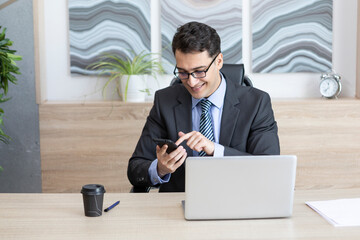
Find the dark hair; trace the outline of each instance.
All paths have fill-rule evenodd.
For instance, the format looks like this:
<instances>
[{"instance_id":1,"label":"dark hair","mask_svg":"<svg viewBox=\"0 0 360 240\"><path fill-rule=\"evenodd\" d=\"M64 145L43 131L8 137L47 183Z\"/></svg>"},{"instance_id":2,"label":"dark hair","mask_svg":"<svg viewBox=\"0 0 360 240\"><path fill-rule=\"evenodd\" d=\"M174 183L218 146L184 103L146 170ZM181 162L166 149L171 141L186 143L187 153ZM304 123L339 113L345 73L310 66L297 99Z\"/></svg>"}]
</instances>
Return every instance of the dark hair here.
<instances>
[{"instance_id":1,"label":"dark hair","mask_svg":"<svg viewBox=\"0 0 360 240\"><path fill-rule=\"evenodd\" d=\"M172 44L172 48L174 55L176 50L179 50L184 53L199 52L207 51L210 57L212 57L221 52L221 42L220 38L215 29L205 24L197 22L189 22L179 27L173 38Z\"/></svg>"}]
</instances>

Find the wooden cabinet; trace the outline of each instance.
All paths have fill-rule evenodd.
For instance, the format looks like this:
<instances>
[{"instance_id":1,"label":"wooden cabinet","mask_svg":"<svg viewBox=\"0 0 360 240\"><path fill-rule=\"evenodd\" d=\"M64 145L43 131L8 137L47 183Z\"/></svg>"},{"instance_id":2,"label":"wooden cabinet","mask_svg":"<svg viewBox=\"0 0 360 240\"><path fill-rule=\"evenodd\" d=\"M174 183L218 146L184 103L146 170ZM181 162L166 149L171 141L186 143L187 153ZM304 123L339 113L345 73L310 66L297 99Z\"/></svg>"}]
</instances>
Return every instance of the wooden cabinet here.
<instances>
[{"instance_id":1,"label":"wooden cabinet","mask_svg":"<svg viewBox=\"0 0 360 240\"><path fill-rule=\"evenodd\" d=\"M82 185L90 183L99 183L105 185L107 192L128 192L131 187L126 174L128 160L132 153L139 137L152 103L92 102L84 103L44 103L39 106L40 122L40 140L42 168L42 182L43 192L79 192ZM272 100L276 121L278 122L281 154L294 154L298 156L298 161L296 189L345 188L360 187L360 99L350 99L328 100L323 99L293 100L276 100Z\"/></svg>"}]
</instances>

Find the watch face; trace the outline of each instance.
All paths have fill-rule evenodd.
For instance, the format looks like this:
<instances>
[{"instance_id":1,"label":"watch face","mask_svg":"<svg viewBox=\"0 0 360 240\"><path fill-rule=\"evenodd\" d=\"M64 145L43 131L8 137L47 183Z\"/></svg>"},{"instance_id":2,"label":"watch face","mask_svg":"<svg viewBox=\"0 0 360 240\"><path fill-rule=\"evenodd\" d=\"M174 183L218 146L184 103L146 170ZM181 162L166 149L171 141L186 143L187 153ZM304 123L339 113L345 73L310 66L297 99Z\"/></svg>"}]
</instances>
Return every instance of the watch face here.
<instances>
[{"instance_id":1,"label":"watch face","mask_svg":"<svg viewBox=\"0 0 360 240\"><path fill-rule=\"evenodd\" d=\"M338 80L337 82L334 78L328 77L324 79L323 79L320 84L320 93L325 97L330 98L334 97L338 95L340 86L339 85Z\"/></svg>"}]
</instances>

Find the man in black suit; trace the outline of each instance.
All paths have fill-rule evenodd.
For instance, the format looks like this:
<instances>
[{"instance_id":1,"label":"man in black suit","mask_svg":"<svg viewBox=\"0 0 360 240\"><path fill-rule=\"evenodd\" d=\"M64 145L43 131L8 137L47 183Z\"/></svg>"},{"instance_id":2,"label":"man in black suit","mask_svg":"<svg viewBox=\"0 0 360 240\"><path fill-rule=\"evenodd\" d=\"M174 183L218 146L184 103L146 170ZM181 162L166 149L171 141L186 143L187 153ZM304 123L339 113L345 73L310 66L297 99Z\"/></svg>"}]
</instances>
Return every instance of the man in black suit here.
<instances>
[{"instance_id":1,"label":"man in black suit","mask_svg":"<svg viewBox=\"0 0 360 240\"><path fill-rule=\"evenodd\" d=\"M273 113L270 98L268 94L255 88L240 86L237 79L226 79L220 71L223 65L223 57L220 47L220 38L215 30L209 26L198 22L190 22L178 28L172 43L172 49L176 59L174 74L182 83L165 88L156 92L153 106L150 112L137 145L128 165L128 177L133 186L160 186L159 192L184 191L185 181L185 160L187 156L208 155L206 156L275 155L280 154L277 126ZM167 144L160 148L154 143L153 138L163 138L173 140L179 147L171 153L167 154ZM211 110L203 110L202 105L203 100L208 100ZM211 133L204 132L204 124Z\"/></svg>"}]
</instances>

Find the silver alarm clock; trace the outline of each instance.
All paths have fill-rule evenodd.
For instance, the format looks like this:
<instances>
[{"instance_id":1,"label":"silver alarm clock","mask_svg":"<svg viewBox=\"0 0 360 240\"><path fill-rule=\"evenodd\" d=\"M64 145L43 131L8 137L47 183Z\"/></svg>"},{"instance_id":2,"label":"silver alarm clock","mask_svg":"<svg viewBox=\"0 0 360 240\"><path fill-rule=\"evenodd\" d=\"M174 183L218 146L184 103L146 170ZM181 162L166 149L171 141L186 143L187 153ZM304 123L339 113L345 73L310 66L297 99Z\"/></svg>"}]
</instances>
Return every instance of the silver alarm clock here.
<instances>
[{"instance_id":1,"label":"silver alarm clock","mask_svg":"<svg viewBox=\"0 0 360 240\"><path fill-rule=\"evenodd\" d=\"M321 76L320 88L320 92L323 97L328 98L337 98L339 95L341 91L341 83L340 81L341 77L337 74L333 72L329 73L323 74Z\"/></svg>"}]
</instances>

